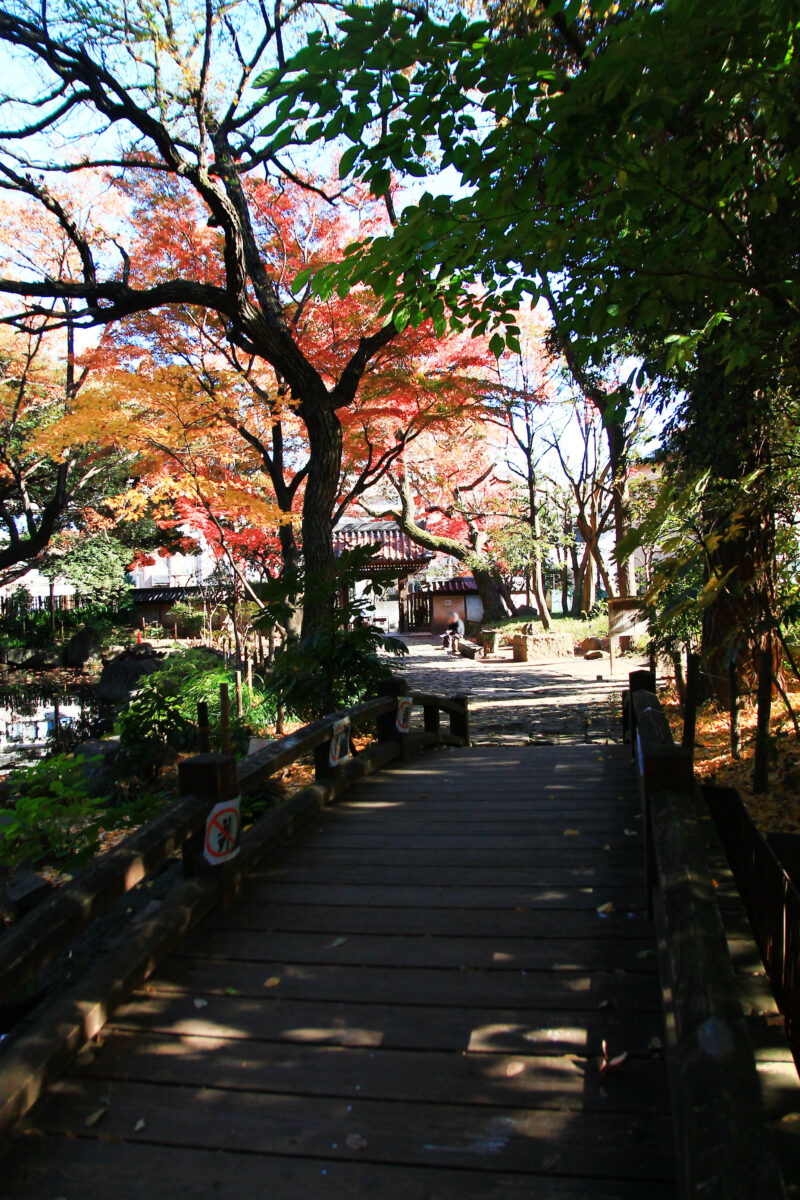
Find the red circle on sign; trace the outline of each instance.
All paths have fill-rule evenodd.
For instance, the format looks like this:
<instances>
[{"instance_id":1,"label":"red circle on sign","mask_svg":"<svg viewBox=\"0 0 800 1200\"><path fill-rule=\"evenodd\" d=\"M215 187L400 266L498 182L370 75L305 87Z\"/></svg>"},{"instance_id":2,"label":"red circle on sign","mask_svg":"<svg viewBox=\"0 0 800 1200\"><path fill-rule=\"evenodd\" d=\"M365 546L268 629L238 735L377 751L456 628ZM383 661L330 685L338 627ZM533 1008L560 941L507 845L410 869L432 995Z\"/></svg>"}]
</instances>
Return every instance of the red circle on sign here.
<instances>
[{"instance_id":1,"label":"red circle on sign","mask_svg":"<svg viewBox=\"0 0 800 1200\"><path fill-rule=\"evenodd\" d=\"M205 845L206 853L213 858L223 858L228 856L235 847L239 830L239 811L237 806L231 806L217 812L207 827ZM210 844L212 832L223 835L222 849L214 849ZM228 814L232 815L233 834L225 826L222 821Z\"/></svg>"}]
</instances>

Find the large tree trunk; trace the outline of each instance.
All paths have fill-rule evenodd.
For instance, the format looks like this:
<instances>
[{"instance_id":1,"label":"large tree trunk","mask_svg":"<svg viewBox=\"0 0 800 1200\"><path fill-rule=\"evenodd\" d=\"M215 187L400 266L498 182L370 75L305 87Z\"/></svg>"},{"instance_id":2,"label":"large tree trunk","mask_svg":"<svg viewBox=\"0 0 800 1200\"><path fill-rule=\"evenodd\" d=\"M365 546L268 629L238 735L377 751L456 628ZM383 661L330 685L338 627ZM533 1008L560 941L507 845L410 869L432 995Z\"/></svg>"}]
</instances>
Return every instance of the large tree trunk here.
<instances>
[{"instance_id":1,"label":"large tree trunk","mask_svg":"<svg viewBox=\"0 0 800 1200\"><path fill-rule=\"evenodd\" d=\"M755 687L759 671L759 651L766 634L772 630L776 569L774 494L772 475L771 426L774 416L769 397L751 388L743 375L726 376L709 350L696 374L691 406L698 416L684 431L679 449L700 470L711 466L713 472L703 498L700 521L705 540L707 576L722 580L722 586L702 617L702 656L707 691L730 711L735 690L742 694ZM779 643L770 637L776 675L780 668L781 656ZM734 653L739 675L732 689L729 666Z\"/></svg>"},{"instance_id":2,"label":"large tree trunk","mask_svg":"<svg viewBox=\"0 0 800 1200\"><path fill-rule=\"evenodd\" d=\"M302 542L306 584L302 623L302 635L304 639L317 632L330 620L336 593L336 566L332 537L332 519L339 479L342 451L342 427L334 409L320 404L304 404L300 408L300 414L306 426L309 439L309 466L303 507Z\"/></svg>"},{"instance_id":3,"label":"large tree trunk","mask_svg":"<svg viewBox=\"0 0 800 1200\"><path fill-rule=\"evenodd\" d=\"M473 560L471 563L467 563L471 568L483 607L483 621L501 621L507 617L508 613L495 579L490 571Z\"/></svg>"},{"instance_id":4,"label":"large tree trunk","mask_svg":"<svg viewBox=\"0 0 800 1200\"><path fill-rule=\"evenodd\" d=\"M278 535L281 551L282 562L281 575L288 582L298 580L297 590L292 590L286 600L290 610L285 625L285 632L290 639L298 639L301 635L303 610L302 595L299 584L300 554L294 530L288 522L279 526Z\"/></svg>"}]
</instances>

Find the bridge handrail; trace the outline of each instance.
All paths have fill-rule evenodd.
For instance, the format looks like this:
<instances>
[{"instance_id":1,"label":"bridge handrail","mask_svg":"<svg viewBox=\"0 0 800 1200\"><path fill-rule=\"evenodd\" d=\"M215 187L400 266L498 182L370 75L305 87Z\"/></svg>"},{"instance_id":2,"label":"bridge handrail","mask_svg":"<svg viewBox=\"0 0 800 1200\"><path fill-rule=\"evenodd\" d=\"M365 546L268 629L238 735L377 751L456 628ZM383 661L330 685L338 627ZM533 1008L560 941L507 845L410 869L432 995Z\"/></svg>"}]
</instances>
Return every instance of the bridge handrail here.
<instances>
[{"instance_id":1,"label":"bridge handrail","mask_svg":"<svg viewBox=\"0 0 800 1200\"><path fill-rule=\"evenodd\" d=\"M401 733L396 729L397 697L406 690L394 680L393 693L358 706L349 712L357 727L375 718L379 741L332 768L328 761L328 745L335 721L344 714L329 716L281 739L271 754L259 753L255 772L245 759L238 768L231 757L200 754L181 763L181 777L192 776L203 783L195 794L186 794L114 851L116 868L108 871L123 888L140 870L138 863L146 842L149 854L164 856L166 846L184 845L184 869L196 870L190 839L198 835L221 789L236 790L239 770L245 782L263 779L310 750L315 750L315 782L296 793L288 802L268 812L243 834L239 856L224 867L209 868L187 880L165 899L157 914L134 926L123 943L97 961L66 994L50 1003L34 1024L0 1052L0 1132L33 1106L46 1084L62 1070L76 1051L101 1030L115 1008L148 978L159 961L201 917L236 892L246 872L316 816L318 812L360 778L425 744L469 744L468 699L413 692L414 702L423 706L425 731ZM24 935L39 924L25 918L0 939L0 964L4 953L14 965L17 980L29 977L33 961L40 963L64 945L66 923L60 922L37 946ZM110 903L110 881L100 886L92 868L66 888L82 900L71 924L69 938L73 937L82 916L84 925ZM440 730L440 711L450 714L450 731Z\"/></svg>"},{"instance_id":2,"label":"bridge handrail","mask_svg":"<svg viewBox=\"0 0 800 1200\"><path fill-rule=\"evenodd\" d=\"M95 861L83 873L60 888L0 936L0 1004L7 1003L30 978L123 895L143 880L148 873L184 846L203 829L213 794L223 775L209 768L209 759L219 762L220 756L197 755L181 764L180 782L190 778L193 763L201 767L202 786L182 787L179 799ZM267 778L314 750L327 750L334 723L343 716L350 717L352 729L377 720L381 754L364 757L363 768L375 769L397 757L408 757L410 750L433 744L465 744L469 739L466 697L448 697L419 692L409 693L425 713L425 733L398 734L393 730L398 694L402 689L395 685L392 692L358 705L347 711L326 716L272 742L269 746L235 764L236 785L241 793L254 792ZM337 769L343 785L348 786L364 772L354 767L355 759ZM325 756L319 755L316 772L318 779L328 774ZM450 732L439 729L440 710L450 714Z\"/></svg>"},{"instance_id":3,"label":"bridge handrail","mask_svg":"<svg viewBox=\"0 0 800 1200\"><path fill-rule=\"evenodd\" d=\"M784 1183L771 1144L753 1052L739 1000L728 945L707 863L696 808L703 801L694 780L690 753L675 744L657 695L636 687L632 679L630 697L635 758L643 804L648 902L658 930L659 964L666 1019L667 1056L681 1193L685 1200L754 1200L759 1196L785 1197Z\"/></svg>"}]
</instances>

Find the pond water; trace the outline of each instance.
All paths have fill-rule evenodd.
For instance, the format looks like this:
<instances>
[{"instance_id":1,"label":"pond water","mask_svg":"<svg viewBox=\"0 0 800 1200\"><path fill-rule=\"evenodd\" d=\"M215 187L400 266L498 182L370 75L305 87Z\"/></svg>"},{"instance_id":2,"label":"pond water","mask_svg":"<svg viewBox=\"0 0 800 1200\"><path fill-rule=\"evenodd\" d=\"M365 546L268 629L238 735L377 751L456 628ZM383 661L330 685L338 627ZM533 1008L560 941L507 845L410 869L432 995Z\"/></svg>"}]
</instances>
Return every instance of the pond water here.
<instances>
[{"instance_id":1,"label":"pond water","mask_svg":"<svg viewBox=\"0 0 800 1200\"><path fill-rule=\"evenodd\" d=\"M112 731L113 719L113 705L99 703L90 690L62 693L55 696L34 688L16 688L12 691L0 691L0 772L34 762L58 748L68 752L75 744L88 738L104 736Z\"/></svg>"}]
</instances>

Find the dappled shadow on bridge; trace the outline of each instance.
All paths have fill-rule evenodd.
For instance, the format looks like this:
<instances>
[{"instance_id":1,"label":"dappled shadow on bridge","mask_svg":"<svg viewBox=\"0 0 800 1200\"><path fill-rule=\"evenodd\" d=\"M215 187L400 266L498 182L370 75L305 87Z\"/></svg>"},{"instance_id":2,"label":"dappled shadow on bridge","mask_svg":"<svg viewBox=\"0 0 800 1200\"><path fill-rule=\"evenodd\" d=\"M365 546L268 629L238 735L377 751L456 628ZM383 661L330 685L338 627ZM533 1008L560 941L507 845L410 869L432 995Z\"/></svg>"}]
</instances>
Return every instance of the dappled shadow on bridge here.
<instances>
[{"instance_id":1,"label":"dappled shadow on bridge","mask_svg":"<svg viewBox=\"0 0 800 1200\"><path fill-rule=\"evenodd\" d=\"M653 1053L662 1025L652 932L642 911L641 846L625 751L578 748L444 751L369 780L252 878L240 903L208 920L117 1014L101 1039L29 1117L30 1135L19 1138L9 1197L60 1195L88 1200L169 1197L367 1197L451 1200L463 1197L673 1197L671 1141L663 1063ZM627 1060L612 1074L598 1070L604 1041L611 1056L627 1050Z\"/></svg>"}]
</instances>

